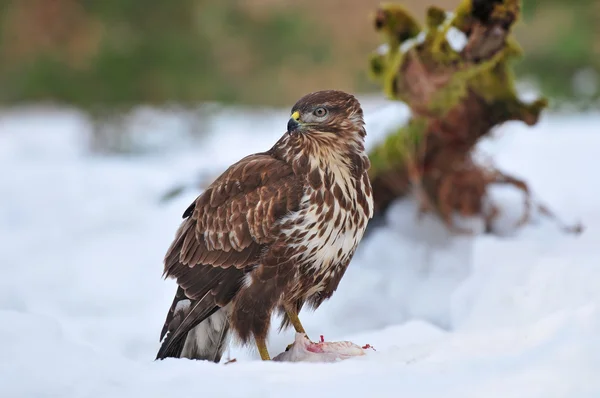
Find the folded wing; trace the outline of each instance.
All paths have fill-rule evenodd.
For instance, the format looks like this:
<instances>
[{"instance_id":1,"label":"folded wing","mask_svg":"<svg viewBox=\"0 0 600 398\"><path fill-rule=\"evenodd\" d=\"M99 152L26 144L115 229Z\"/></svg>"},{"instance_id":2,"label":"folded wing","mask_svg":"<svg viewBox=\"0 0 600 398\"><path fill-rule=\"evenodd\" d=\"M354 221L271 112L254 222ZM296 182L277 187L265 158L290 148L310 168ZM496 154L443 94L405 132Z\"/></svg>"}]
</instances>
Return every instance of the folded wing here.
<instances>
[{"instance_id":1,"label":"folded wing","mask_svg":"<svg viewBox=\"0 0 600 398\"><path fill-rule=\"evenodd\" d=\"M166 337L157 357L165 357L175 347L180 347L188 332L216 311L229 303L235 296L246 273L251 271L260 261L261 255L279 234L278 220L290 212L297 210L302 193L302 189L290 166L266 153L248 156L233 165L220 176L196 199L184 213L184 220L167 252L164 262L164 276L176 279L180 289L177 293L161 333L161 340ZM189 306L177 305L184 300L189 300Z\"/></svg>"}]
</instances>

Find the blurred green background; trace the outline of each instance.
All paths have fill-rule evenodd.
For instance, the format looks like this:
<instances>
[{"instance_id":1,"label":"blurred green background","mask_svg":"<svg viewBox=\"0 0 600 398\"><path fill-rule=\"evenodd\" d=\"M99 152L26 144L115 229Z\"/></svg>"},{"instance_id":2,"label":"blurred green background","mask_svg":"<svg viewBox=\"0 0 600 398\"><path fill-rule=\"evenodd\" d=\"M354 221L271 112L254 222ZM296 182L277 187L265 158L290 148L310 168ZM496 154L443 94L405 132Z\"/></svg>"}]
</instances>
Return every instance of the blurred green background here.
<instances>
[{"instance_id":1,"label":"blurred green background","mask_svg":"<svg viewBox=\"0 0 600 398\"><path fill-rule=\"evenodd\" d=\"M379 91L366 76L367 54L381 43L372 26L371 16L380 2L371 0L245 0L2 0L0 6L0 105L51 101L88 109L121 108L140 104L161 105L169 103L190 104L207 101L261 105L287 106L308 91L326 88L335 88L362 93ZM524 17L515 32L527 55L516 66L520 77L536 80L543 92L558 102L564 100L580 104L594 103L599 97L600 69L600 2L596 0L524 0ZM404 0L404 4L422 21L426 7L435 4L452 10L458 0Z\"/></svg>"}]
</instances>

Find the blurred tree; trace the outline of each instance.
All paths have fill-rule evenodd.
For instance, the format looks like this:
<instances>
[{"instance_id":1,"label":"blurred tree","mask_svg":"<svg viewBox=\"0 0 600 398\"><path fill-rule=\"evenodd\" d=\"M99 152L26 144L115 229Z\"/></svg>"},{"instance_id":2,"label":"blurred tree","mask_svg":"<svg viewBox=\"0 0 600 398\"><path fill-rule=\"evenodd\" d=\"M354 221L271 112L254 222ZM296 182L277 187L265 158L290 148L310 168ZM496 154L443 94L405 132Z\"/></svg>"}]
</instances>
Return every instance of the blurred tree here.
<instances>
[{"instance_id":1,"label":"blurred tree","mask_svg":"<svg viewBox=\"0 0 600 398\"><path fill-rule=\"evenodd\" d=\"M525 23L517 27L515 34L519 39L525 51L525 57L516 64L516 71L521 75L529 75L539 82L542 90L551 97L560 101L576 102L585 106L592 104L600 98L600 26L597 22L600 18L600 3L596 0L573 0L568 2L561 0L523 0L523 10Z\"/></svg>"},{"instance_id":2,"label":"blurred tree","mask_svg":"<svg viewBox=\"0 0 600 398\"><path fill-rule=\"evenodd\" d=\"M290 75L307 72L307 66L327 63L331 44L306 15L302 15L292 8L272 7L267 14L251 14L244 7L246 3L240 0L181 0L174 2L151 0L22 0L0 3L0 56L3 61L0 67L0 102L7 103L47 100L59 101L88 109L128 107L140 103L160 105L172 101L184 104L210 100L225 102L275 102L275 98L284 99L286 86L295 83L291 80L280 84L280 77L290 70Z\"/></svg>"},{"instance_id":3,"label":"blurred tree","mask_svg":"<svg viewBox=\"0 0 600 398\"><path fill-rule=\"evenodd\" d=\"M369 16L381 0L305 0L299 3L288 0L181 0L174 2L151 0L0 0L0 104L51 100L89 108L95 106L128 106L133 103L194 103L205 100L266 105L288 105L305 92L325 88L337 88L353 92L375 91L376 87L367 78L363 57L378 43L370 31ZM541 83L543 91L552 96L568 99L597 97L599 89L600 25L594 22L600 18L600 3L596 0L524 0L525 23L515 27L515 35L527 54L515 67L520 76L532 76ZM402 4L423 24L426 8L432 5L453 9L460 0L403 0Z\"/></svg>"}]
</instances>

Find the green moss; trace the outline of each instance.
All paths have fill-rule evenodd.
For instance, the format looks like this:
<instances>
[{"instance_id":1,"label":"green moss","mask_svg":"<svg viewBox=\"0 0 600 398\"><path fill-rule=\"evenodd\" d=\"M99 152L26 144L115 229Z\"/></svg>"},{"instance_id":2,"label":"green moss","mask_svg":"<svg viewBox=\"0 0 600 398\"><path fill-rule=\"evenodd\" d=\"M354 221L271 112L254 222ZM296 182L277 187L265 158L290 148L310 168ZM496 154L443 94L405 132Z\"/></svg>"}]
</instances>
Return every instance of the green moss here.
<instances>
[{"instance_id":1,"label":"green moss","mask_svg":"<svg viewBox=\"0 0 600 398\"><path fill-rule=\"evenodd\" d=\"M408 155L415 152L415 150L422 141L427 127L427 120L423 118L412 118L407 125L400 127L394 132L388 135L383 143L376 147L369 155L371 163L370 174L375 175L382 171L395 167L401 167L404 163Z\"/></svg>"},{"instance_id":2,"label":"green moss","mask_svg":"<svg viewBox=\"0 0 600 398\"><path fill-rule=\"evenodd\" d=\"M493 101L492 107L494 111L493 117L499 120L518 120L526 122L530 124L536 122L542 110L548 106L548 102L546 98L541 98L531 103L525 103L516 97L503 100L497 100Z\"/></svg>"},{"instance_id":3,"label":"green moss","mask_svg":"<svg viewBox=\"0 0 600 398\"><path fill-rule=\"evenodd\" d=\"M396 53L400 44L405 41L417 36L422 29L416 19L401 5L392 3L384 3L379 8L376 18L376 28L384 35L385 41L390 45L390 54Z\"/></svg>"},{"instance_id":4,"label":"green moss","mask_svg":"<svg viewBox=\"0 0 600 398\"><path fill-rule=\"evenodd\" d=\"M437 91L428 104L428 110L430 114L438 117L442 117L450 110L460 103L460 102L467 94L467 87L465 73L459 73L454 74L449 82L443 89Z\"/></svg>"},{"instance_id":5,"label":"green moss","mask_svg":"<svg viewBox=\"0 0 600 398\"><path fill-rule=\"evenodd\" d=\"M428 8L427 13L426 20L426 24L429 29L434 29L439 27L446 19L446 14L445 10L436 6L432 6Z\"/></svg>"},{"instance_id":6,"label":"green moss","mask_svg":"<svg viewBox=\"0 0 600 398\"><path fill-rule=\"evenodd\" d=\"M403 92L398 90L397 83L397 72L402 66L405 54L401 52L397 52L388 58L387 67L383 74L383 90L386 96L391 99L402 100L406 99L402 96Z\"/></svg>"},{"instance_id":7,"label":"green moss","mask_svg":"<svg viewBox=\"0 0 600 398\"><path fill-rule=\"evenodd\" d=\"M471 16L472 8L472 0L462 0L459 4L455 10L454 17L452 21L452 26L453 26L462 31L466 30L468 25L472 18Z\"/></svg>"},{"instance_id":8,"label":"green moss","mask_svg":"<svg viewBox=\"0 0 600 398\"><path fill-rule=\"evenodd\" d=\"M379 53L372 53L369 57L369 65L368 69L369 77L373 80L380 82L382 78L387 67L386 65L387 61L387 56Z\"/></svg>"},{"instance_id":9,"label":"green moss","mask_svg":"<svg viewBox=\"0 0 600 398\"><path fill-rule=\"evenodd\" d=\"M491 16L492 19L497 20L516 20L520 13L520 0L505 0L502 2L495 6Z\"/></svg>"}]
</instances>

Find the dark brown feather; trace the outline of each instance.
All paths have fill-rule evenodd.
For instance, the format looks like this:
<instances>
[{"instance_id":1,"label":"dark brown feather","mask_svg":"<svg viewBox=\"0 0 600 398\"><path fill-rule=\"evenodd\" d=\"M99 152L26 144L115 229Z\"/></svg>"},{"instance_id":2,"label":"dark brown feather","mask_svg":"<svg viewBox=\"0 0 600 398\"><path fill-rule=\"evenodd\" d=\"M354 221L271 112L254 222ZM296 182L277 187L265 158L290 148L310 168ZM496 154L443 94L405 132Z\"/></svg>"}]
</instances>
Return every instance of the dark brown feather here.
<instances>
[{"instance_id":1,"label":"dark brown feather","mask_svg":"<svg viewBox=\"0 0 600 398\"><path fill-rule=\"evenodd\" d=\"M230 167L190 205L184 214L186 218L178 230L176 236L165 257L164 276L176 279L179 288L161 333L161 341L169 331L170 344L163 344L162 355L180 344L186 333L213 313L216 307L223 307L231 301L239 289L245 273L256 266L267 245L273 242L278 235L276 222L290 211L297 209L302 192L300 183L294 175L291 167L267 152L246 157ZM185 299L191 299L193 307L184 320L173 319L173 314L178 302Z\"/></svg>"}]
</instances>

